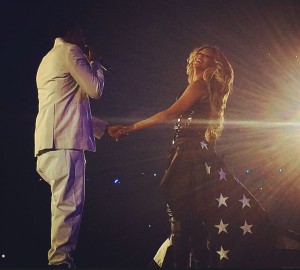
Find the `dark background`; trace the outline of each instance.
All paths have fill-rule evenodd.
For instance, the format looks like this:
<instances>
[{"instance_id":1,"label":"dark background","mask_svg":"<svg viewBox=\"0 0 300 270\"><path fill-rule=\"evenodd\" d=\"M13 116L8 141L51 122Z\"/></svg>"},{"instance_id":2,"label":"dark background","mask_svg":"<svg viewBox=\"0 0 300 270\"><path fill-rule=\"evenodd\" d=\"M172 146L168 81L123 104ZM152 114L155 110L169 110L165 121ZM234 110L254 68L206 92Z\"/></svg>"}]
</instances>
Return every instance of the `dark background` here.
<instances>
[{"instance_id":1,"label":"dark background","mask_svg":"<svg viewBox=\"0 0 300 270\"><path fill-rule=\"evenodd\" d=\"M111 123L128 124L142 119L170 106L179 92L188 85L185 73L186 60L191 50L203 44L217 44L233 65L236 77L234 91L228 102L225 129L217 147L236 175L261 202L276 225L300 233L300 178L299 156L300 135L299 131L300 109L300 1L282 0L263 1L235 0L151 0L103 0L99 1L72 1L73 5L81 5L88 16L86 33L89 42L101 52L102 59L113 68L114 74L106 76L104 94L100 100L91 100L93 114ZM1 138L2 146L0 194L0 266L13 267L41 267L46 265L50 234L50 190L35 171L33 136L38 103L35 81L36 70L43 56L53 45L47 34L49 23L53 18L53 11L66 1L12 1L1 1L1 49L2 54L1 99ZM165 167L165 159L172 137L173 132L171 123L132 134L118 144L106 137L97 142L97 153L86 153L87 163L86 204L76 255L76 262L79 267L143 267L151 260L160 245L168 235L169 225L165 210L165 203L159 191L159 183Z\"/></svg>"}]
</instances>

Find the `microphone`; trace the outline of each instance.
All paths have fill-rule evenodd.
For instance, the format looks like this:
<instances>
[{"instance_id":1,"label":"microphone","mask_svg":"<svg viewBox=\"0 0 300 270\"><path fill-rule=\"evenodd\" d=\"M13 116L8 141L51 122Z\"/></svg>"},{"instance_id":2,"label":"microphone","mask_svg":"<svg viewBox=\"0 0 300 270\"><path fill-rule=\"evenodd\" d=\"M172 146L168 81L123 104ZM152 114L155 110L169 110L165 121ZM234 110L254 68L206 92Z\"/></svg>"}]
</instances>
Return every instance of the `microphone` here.
<instances>
[{"instance_id":1,"label":"microphone","mask_svg":"<svg viewBox=\"0 0 300 270\"><path fill-rule=\"evenodd\" d=\"M106 64L105 64L100 61L101 68L106 72L110 74L113 74L114 73L111 67Z\"/></svg>"},{"instance_id":2,"label":"microphone","mask_svg":"<svg viewBox=\"0 0 300 270\"><path fill-rule=\"evenodd\" d=\"M110 74L113 74L114 73L111 67L105 63L103 63L101 62L101 58L98 58L97 61L99 61L101 68L106 72ZM83 51L87 58L89 56L90 50L89 46L87 45L85 45Z\"/></svg>"}]
</instances>

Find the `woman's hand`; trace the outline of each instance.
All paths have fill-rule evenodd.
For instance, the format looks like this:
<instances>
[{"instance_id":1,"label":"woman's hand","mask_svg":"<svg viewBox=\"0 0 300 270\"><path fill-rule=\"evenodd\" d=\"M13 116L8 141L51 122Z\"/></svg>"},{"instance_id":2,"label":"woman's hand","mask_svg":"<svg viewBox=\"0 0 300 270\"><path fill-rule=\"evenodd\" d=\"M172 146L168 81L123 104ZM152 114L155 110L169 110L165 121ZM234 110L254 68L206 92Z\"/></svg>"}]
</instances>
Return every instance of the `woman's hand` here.
<instances>
[{"instance_id":1,"label":"woman's hand","mask_svg":"<svg viewBox=\"0 0 300 270\"><path fill-rule=\"evenodd\" d=\"M133 125L129 126L115 125L110 125L107 127L107 131L110 137L114 139L115 141L119 141L120 140L124 137L128 135L128 133L132 132L134 130L134 126Z\"/></svg>"}]
</instances>

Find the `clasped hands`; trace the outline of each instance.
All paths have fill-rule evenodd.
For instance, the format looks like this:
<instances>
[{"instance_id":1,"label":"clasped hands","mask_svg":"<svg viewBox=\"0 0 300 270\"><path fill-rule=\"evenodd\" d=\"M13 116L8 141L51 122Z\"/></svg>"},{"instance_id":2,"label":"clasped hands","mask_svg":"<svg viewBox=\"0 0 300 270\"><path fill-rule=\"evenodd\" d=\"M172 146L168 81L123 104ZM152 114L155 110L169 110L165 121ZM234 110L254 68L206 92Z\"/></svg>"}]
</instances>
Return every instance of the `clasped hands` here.
<instances>
[{"instance_id":1,"label":"clasped hands","mask_svg":"<svg viewBox=\"0 0 300 270\"><path fill-rule=\"evenodd\" d=\"M118 142L119 141L124 137L128 135L128 133L132 131L133 130L133 126L129 126L115 125L110 125L107 127L107 131L110 137L114 139L114 140Z\"/></svg>"}]
</instances>

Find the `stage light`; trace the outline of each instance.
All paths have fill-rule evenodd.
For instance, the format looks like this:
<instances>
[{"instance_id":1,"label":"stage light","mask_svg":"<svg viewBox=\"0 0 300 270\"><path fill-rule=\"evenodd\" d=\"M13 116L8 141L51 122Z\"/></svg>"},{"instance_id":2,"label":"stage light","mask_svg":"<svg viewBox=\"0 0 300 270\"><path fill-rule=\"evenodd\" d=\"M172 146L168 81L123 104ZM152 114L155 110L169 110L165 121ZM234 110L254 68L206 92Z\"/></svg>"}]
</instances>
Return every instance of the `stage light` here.
<instances>
[{"instance_id":1,"label":"stage light","mask_svg":"<svg viewBox=\"0 0 300 270\"><path fill-rule=\"evenodd\" d=\"M155 173L152 175L155 177L158 175Z\"/></svg>"},{"instance_id":2,"label":"stage light","mask_svg":"<svg viewBox=\"0 0 300 270\"><path fill-rule=\"evenodd\" d=\"M250 174L251 170L250 172L250 169L248 169L244 172L246 172L246 174Z\"/></svg>"},{"instance_id":3,"label":"stage light","mask_svg":"<svg viewBox=\"0 0 300 270\"><path fill-rule=\"evenodd\" d=\"M4 259L6 257L5 254L3 254L0 256Z\"/></svg>"}]
</instances>

